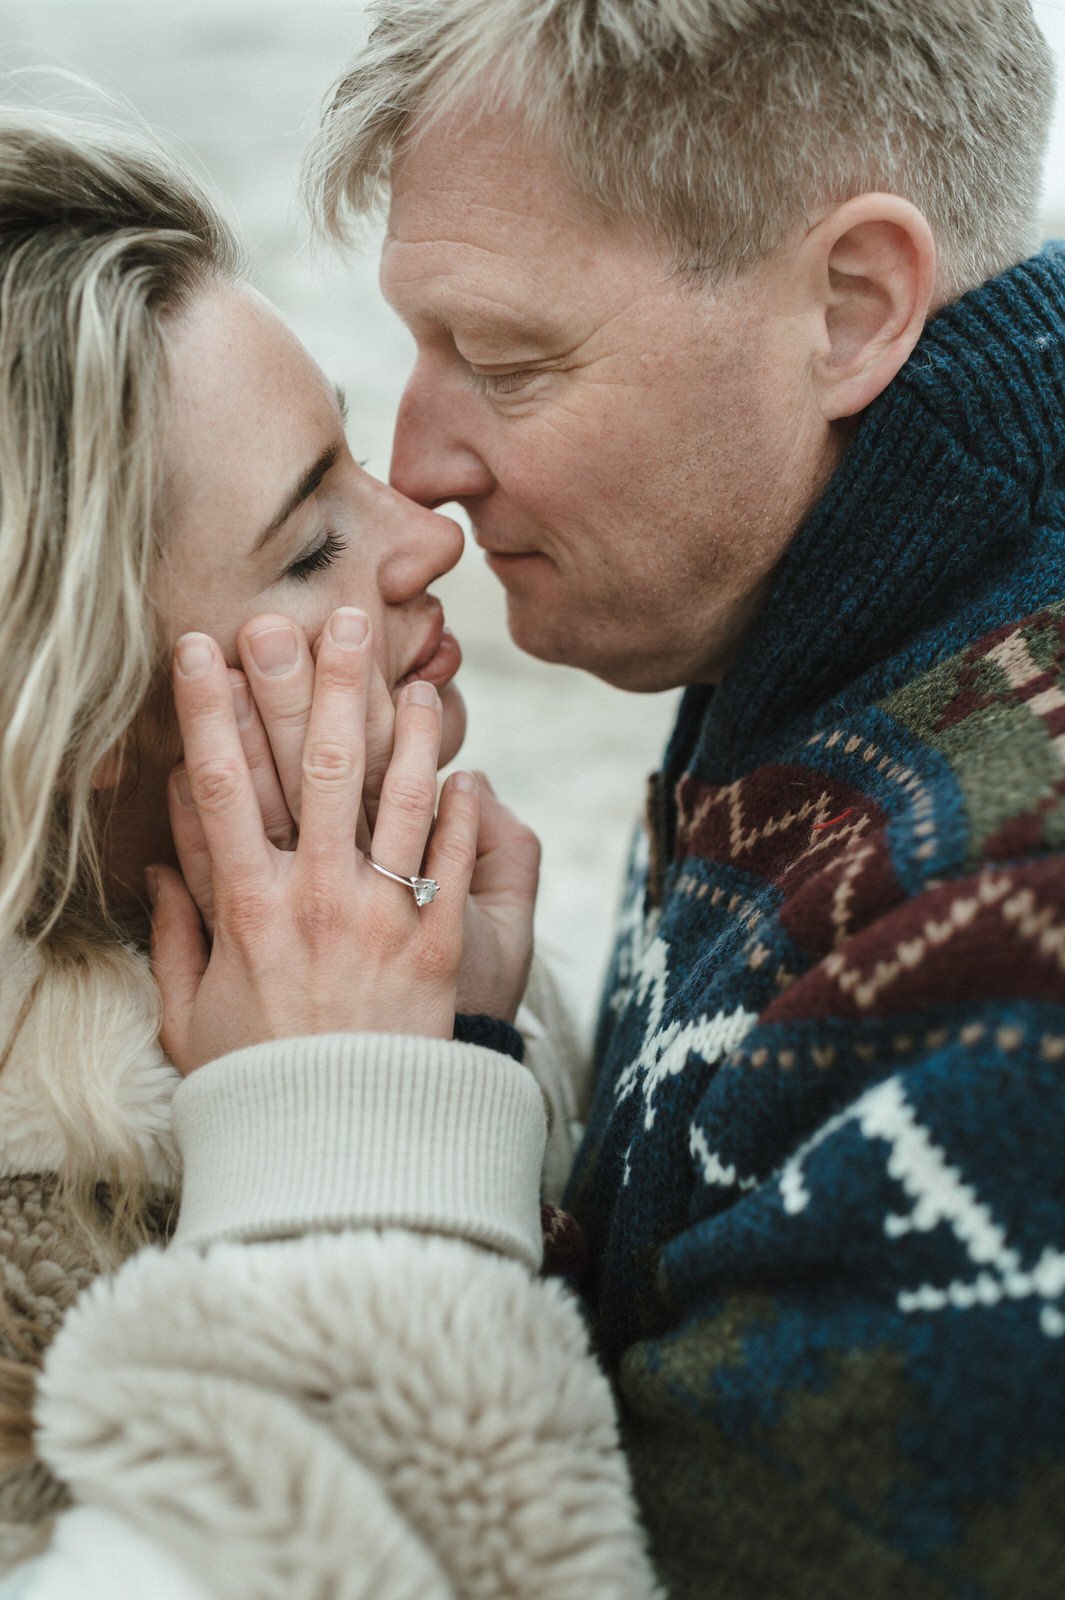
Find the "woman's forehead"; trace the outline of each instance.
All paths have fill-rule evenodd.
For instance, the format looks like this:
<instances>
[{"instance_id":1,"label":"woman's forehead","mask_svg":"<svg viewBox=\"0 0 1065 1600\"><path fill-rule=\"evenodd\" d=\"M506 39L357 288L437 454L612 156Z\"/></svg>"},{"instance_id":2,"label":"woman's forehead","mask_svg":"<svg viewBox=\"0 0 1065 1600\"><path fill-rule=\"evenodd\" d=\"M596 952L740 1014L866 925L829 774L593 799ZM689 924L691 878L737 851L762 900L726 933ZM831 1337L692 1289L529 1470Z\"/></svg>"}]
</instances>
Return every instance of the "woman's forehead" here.
<instances>
[{"instance_id":1,"label":"woman's forehead","mask_svg":"<svg viewBox=\"0 0 1065 1600\"><path fill-rule=\"evenodd\" d=\"M337 432L337 399L332 385L274 308L253 290L230 284L215 284L203 290L169 326L170 412L168 435L168 478L173 519L214 522L216 516L237 508L250 527L271 519L279 494Z\"/></svg>"}]
</instances>

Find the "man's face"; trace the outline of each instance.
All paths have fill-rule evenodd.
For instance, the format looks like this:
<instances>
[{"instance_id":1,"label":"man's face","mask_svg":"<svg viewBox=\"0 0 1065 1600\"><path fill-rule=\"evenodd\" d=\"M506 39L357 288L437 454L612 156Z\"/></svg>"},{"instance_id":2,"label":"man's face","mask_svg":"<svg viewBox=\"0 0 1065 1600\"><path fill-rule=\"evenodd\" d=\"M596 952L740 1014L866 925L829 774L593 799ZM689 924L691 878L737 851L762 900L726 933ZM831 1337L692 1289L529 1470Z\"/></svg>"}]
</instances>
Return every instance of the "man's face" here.
<instances>
[{"instance_id":1,"label":"man's face","mask_svg":"<svg viewBox=\"0 0 1065 1600\"><path fill-rule=\"evenodd\" d=\"M672 272L667 255L645 235L605 223L565 180L548 149L522 143L514 128L499 120L434 128L396 159L381 276L383 292L417 339L417 359L401 404L392 464L393 485L424 504L463 504L491 567L507 591L510 630L517 644L537 657L582 667L623 688L653 690L721 677L761 599L771 570L835 464L835 447L806 382L811 331L789 278L787 250L715 291L693 286Z\"/></svg>"}]
</instances>

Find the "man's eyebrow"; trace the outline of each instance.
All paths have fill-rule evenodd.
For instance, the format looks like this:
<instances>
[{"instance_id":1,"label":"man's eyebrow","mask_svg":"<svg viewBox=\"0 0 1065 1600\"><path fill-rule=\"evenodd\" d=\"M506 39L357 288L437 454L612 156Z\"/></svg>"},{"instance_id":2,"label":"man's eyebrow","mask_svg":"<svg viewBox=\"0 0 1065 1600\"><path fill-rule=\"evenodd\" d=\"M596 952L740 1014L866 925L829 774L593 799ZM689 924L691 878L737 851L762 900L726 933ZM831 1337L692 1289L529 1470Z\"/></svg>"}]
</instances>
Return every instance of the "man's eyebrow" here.
<instances>
[{"instance_id":1,"label":"man's eyebrow","mask_svg":"<svg viewBox=\"0 0 1065 1600\"><path fill-rule=\"evenodd\" d=\"M340 451L340 442L335 442L324 450L314 463L303 475L281 507L278 513L260 535L253 548L253 554L258 553L310 496L315 493L324 478L337 461Z\"/></svg>"},{"instance_id":2,"label":"man's eyebrow","mask_svg":"<svg viewBox=\"0 0 1065 1600\"><path fill-rule=\"evenodd\" d=\"M486 310L476 306L466 306L432 319L448 334L454 336L456 331L484 340L519 341L532 346L542 346L556 342L562 335L549 314L531 316L518 311Z\"/></svg>"}]
</instances>

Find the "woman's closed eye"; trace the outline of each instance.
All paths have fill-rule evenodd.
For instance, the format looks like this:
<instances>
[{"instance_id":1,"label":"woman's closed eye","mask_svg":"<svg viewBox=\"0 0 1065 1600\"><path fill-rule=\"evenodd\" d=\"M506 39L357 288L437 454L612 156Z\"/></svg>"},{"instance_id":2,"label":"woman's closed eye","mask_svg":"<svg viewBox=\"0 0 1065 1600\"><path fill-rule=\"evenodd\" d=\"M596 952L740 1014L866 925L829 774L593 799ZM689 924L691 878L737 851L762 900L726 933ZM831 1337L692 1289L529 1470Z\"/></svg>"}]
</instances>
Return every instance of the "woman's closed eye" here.
<instances>
[{"instance_id":1,"label":"woman's closed eye","mask_svg":"<svg viewBox=\"0 0 1065 1600\"><path fill-rule=\"evenodd\" d=\"M348 548L348 540L333 530L327 530L325 537L313 550L300 558L285 570L283 577L306 583L314 574L327 568Z\"/></svg>"}]
</instances>

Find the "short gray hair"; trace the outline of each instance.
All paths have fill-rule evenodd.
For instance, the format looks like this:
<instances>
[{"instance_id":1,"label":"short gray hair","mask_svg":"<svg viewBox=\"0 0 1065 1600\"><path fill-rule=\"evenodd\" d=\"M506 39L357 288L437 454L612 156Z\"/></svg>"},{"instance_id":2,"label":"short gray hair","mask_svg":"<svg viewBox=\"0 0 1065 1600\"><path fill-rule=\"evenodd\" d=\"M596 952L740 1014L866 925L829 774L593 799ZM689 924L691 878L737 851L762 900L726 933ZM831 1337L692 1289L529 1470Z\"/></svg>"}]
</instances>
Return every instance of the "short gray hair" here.
<instances>
[{"instance_id":1,"label":"short gray hair","mask_svg":"<svg viewBox=\"0 0 1065 1600\"><path fill-rule=\"evenodd\" d=\"M791 229L820 209L876 188L910 199L928 218L941 252L941 289L951 297L1020 261L1036 244L1041 172L1054 101L1053 59L1026 0L512 0L375 0L369 43L339 83L308 164L309 187L319 222L335 238L344 238L349 218L371 211L385 190L393 154L412 128L473 103L487 110L511 106L530 135L547 135L578 190L609 216L631 220L665 241L680 269L718 277L741 271L772 252Z\"/></svg>"}]
</instances>

